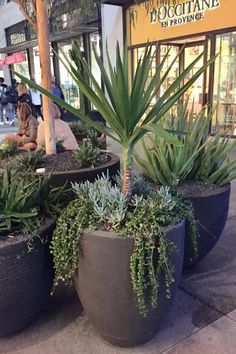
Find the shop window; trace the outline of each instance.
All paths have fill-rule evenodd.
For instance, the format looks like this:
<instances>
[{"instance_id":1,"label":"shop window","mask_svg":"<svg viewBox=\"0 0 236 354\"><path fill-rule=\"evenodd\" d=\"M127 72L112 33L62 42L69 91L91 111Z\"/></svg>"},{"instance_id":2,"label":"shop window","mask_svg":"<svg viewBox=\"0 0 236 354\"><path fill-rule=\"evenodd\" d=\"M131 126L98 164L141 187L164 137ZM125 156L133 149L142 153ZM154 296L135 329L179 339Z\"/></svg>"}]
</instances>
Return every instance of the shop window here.
<instances>
[{"instance_id":1,"label":"shop window","mask_svg":"<svg viewBox=\"0 0 236 354\"><path fill-rule=\"evenodd\" d=\"M10 27L9 26L6 30L5 29L7 46L18 44L23 42L26 41L25 22L26 21L22 21L22 22L16 24Z\"/></svg>"},{"instance_id":2,"label":"shop window","mask_svg":"<svg viewBox=\"0 0 236 354\"><path fill-rule=\"evenodd\" d=\"M24 42L26 40L24 31L21 31L23 32L15 33L11 34L9 37L9 45L13 45Z\"/></svg>"},{"instance_id":3,"label":"shop window","mask_svg":"<svg viewBox=\"0 0 236 354\"><path fill-rule=\"evenodd\" d=\"M25 61L13 64L12 66L13 72L17 72L24 76L25 77L29 79L30 77L28 61L28 58L27 51L24 51L25 57Z\"/></svg>"},{"instance_id":4,"label":"shop window","mask_svg":"<svg viewBox=\"0 0 236 354\"><path fill-rule=\"evenodd\" d=\"M230 33L220 34L216 36L216 53L220 53L215 63L214 85L213 100L214 117L213 124L213 131L217 131L226 132L236 135L236 32L232 32Z\"/></svg>"},{"instance_id":5,"label":"shop window","mask_svg":"<svg viewBox=\"0 0 236 354\"><path fill-rule=\"evenodd\" d=\"M102 82L101 81L101 77L99 68L96 60L95 57L93 48L95 49L99 56L101 55L100 50L100 38L98 33L93 33L89 36L91 51L90 55L91 61L91 70L98 83Z\"/></svg>"},{"instance_id":6,"label":"shop window","mask_svg":"<svg viewBox=\"0 0 236 354\"><path fill-rule=\"evenodd\" d=\"M60 81L61 87L65 96L65 100L75 108L79 108L80 106L80 100L79 91L77 86L73 81L70 75L67 71L62 62L59 62L60 77ZM71 44L64 44L66 45L61 45L60 48L65 54L69 59L70 57ZM83 45L82 38L79 38L80 48L82 52L84 49Z\"/></svg>"},{"instance_id":7,"label":"shop window","mask_svg":"<svg viewBox=\"0 0 236 354\"><path fill-rule=\"evenodd\" d=\"M149 71L148 79L146 84L146 88L148 87L151 80L152 79L156 72L156 45L153 45L152 48L152 55L153 57L150 70ZM143 55L145 50L145 47L141 47L134 49L134 53L133 51L134 57L134 73L140 59ZM156 101L156 97L154 97L151 102L151 105L154 105Z\"/></svg>"},{"instance_id":8,"label":"shop window","mask_svg":"<svg viewBox=\"0 0 236 354\"><path fill-rule=\"evenodd\" d=\"M199 113L202 108L204 100L204 74L201 74L189 89L185 92L184 97L189 99L189 110L193 108L193 112L196 116ZM194 46L186 47L184 50L184 69L186 69L204 50L204 45L192 45ZM185 79L184 82L185 83L192 77L193 77L196 72L201 69L204 64L204 57L201 57L198 61L194 66Z\"/></svg>"},{"instance_id":9,"label":"shop window","mask_svg":"<svg viewBox=\"0 0 236 354\"><path fill-rule=\"evenodd\" d=\"M33 50L34 72L34 78L36 82L36 83L41 84L41 68L40 64L39 49L38 47L34 47ZM53 53L51 49L50 55L50 59L51 71L53 75L53 62L52 57L53 59Z\"/></svg>"},{"instance_id":10,"label":"shop window","mask_svg":"<svg viewBox=\"0 0 236 354\"><path fill-rule=\"evenodd\" d=\"M170 66L174 59L177 55L179 51L179 47L175 46L161 45L160 48L160 63L163 60L167 52L169 51L168 55L161 71L161 78L165 74L167 70ZM179 58L178 56L171 68L169 73L167 77L164 81L162 85L160 95L162 95L168 88L179 75Z\"/></svg>"}]
</instances>

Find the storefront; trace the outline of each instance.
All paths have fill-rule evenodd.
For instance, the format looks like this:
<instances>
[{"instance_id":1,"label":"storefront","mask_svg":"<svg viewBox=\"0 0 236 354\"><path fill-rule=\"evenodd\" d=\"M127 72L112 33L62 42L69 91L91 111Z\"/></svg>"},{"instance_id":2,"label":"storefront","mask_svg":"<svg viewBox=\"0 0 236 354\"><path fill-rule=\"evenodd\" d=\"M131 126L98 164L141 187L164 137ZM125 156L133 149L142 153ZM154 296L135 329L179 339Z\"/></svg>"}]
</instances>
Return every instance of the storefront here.
<instances>
[{"instance_id":1,"label":"storefront","mask_svg":"<svg viewBox=\"0 0 236 354\"><path fill-rule=\"evenodd\" d=\"M212 132L225 131L232 133L236 132L236 16L236 0L179 0L167 1L158 1L159 7L147 12L145 5L131 7L127 12L127 34L131 52L132 68L134 69L138 59L143 51L146 43L151 41L155 55L150 76L154 75L156 67L167 52L171 47L166 64L170 64L184 45L183 50L173 66L164 84L164 88L168 86L174 78L196 58L204 50L204 55L192 70L192 74L199 69L210 56L220 53L215 62L194 84L185 96L190 95L190 104L194 103L194 112L197 113L205 103L213 108ZM163 66L162 73L167 69ZM135 15L130 17L130 11Z\"/></svg>"},{"instance_id":2,"label":"storefront","mask_svg":"<svg viewBox=\"0 0 236 354\"><path fill-rule=\"evenodd\" d=\"M66 101L71 104L76 108L80 107L80 94L78 89L57 56L61 48L68 57L72 44L73 40L78 41L86 59L90 64L93 72L96 76L97 70L92 51L93 44L100 53L100 29L99 11L95 8L89 15L81 14L78 8L78 1L74 2L68 1L67 3L69 10L65 13L67 7L56 8L51 19L50 32L50 38L51 50L50 54L51 64L51 73L56 77L56 81L61 87L64 93ZM25 20L5 29L7 47L0 48L0 53L5 58L2 63L0 61L0 71L2 66L9 70L11 78L14 78L14 72L19 72L25 77L33 79L39 84L41 83L41 72L39 52L36 33L30 25ZM21 60L15 61L10 59L16 57L20 52L22 56Z\"/></svg>"}]
</instances>

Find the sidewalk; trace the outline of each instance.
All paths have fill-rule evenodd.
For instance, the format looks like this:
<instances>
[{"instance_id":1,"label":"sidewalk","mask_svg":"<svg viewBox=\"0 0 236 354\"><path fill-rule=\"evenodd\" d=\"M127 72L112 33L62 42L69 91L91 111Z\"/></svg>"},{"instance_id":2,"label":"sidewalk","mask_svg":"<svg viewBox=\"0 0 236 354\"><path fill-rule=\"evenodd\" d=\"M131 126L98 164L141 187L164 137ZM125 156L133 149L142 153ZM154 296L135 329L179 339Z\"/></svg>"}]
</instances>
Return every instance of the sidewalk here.
<instances>
[{"instance_id":1,"label":"sidewalk","mask_svg":"<svg viewBox=\"0 0 236 354\"><path fill-rule=\"evenodd\" d=\"M162 326L156 336L145 345L136 348L128 349L117 348L108 344L100 337L84 315L76 294L70 293L67 297L59 295L52 297L50 304L42 316L26 330L18 335L7 338L0 339L0 353L35 354L141 354L149 353L154 354L164 353L173 354L236 354L236 348L236 234L236 180L232 185L229 219L223 234L219 242L212 252L201 262L190 270L184 272L182 282L168 314L163 320Z\"/></svg>"},{"instance_id":2,"label":"sidewalk","mask_svg":"<svg viewBox=\"0 0 236 354\"><path fill-rule=\"evenodd\" d=\"M17 129L17 126L12 126L5 124L6 125L1 125L0 128L0 142L1 144L4 135L7 134L12 133L12 134L16 133Z\"/></svg>"}]
</instances>

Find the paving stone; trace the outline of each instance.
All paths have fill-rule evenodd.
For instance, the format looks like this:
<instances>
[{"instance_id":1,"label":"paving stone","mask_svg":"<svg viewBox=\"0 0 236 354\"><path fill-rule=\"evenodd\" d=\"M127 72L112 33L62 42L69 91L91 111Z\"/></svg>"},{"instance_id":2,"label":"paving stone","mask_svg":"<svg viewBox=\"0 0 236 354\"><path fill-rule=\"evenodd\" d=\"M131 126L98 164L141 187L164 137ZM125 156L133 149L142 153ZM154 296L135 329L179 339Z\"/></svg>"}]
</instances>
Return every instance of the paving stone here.
<instances>
[{"instance_id":1,"label":"paving stone","mask_svg":"<svg viewBox=\"0 0 236 354\"><path fill-rule=\"evenodd\" d=\"M172 348L163 353L170 354L200 354L204 353L209 354L235 354L236 342L236 322L225 316L220 319L189 337Z\"/></svg>"},{"instance_id":2,"label":"paving stone","mask_svg":"<svg viewBox=\"0 0 236 354\"><path fill-rule=\"evenodd\" d=\"M183 278L181 285L181 288L199 299L208 305L213 307L220 312L227 314L236 308L236 251L235 253L236 245L236 217L231 217L227 223L224 231L218 243L210 254L207 256L195 266L184 271Z\"/></svg>"},{"instance_id":3,"label":"paving stone","mask_svg":"<svg viewBox=\"0 0 236 354\"><path fill-rule=\"evenodd\" d=\"M227 318L228 317L233 320L236 321L236 310L233 310L233 311L227 314Z\"/></svg>"},{"instance_id":4,"label":"paving stone","mask_svg":"<svg viewBox=\"0 0 236 354\"><path fill-rule=\"evenodd\" d=\"M156 354L160 353L183 339L214 321L222 315L209 306L207 306L180 290L178 290L169 312L163 320L162 326L156 336L147 344L136 348L128 349L120 349L110 345L103 340L96 332L94 328L83 314L81 306L76 296L72 295L66 298L56 298L43 316L26 330L18 335L7 338L0 339L0 353L36 354L78 354L123 354L121 353L134 354L151 353Z\"/></svg>"}]
</instances>

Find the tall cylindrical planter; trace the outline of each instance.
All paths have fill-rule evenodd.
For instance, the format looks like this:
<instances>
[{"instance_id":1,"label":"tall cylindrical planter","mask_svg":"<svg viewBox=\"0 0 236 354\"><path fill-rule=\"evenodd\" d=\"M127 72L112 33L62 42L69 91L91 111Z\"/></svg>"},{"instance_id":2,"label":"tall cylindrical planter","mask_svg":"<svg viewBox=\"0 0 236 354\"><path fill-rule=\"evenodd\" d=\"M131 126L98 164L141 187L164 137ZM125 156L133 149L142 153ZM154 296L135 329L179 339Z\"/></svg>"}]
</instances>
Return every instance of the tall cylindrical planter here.
<instances>
[{"instance_id":1,"label":"tall cylindrical planter","mask_svg":"<svg viewBox=\"0 0 236 354\"><path fill-rule=\"evenodd\" d=\"M230 184L226 185L215 190L210 192L203 196L187 197L192 202L197 223L198 223L199 235L197 242L198 254L195 253L188 228L187 227L186 233L185 244L184 267L188 267L193 265L207 255L213 248L216 244L220 237L222 233L226 223L228 215L230 194Z\"/></svg>"},{"instance_id":2,"label":"tall cylindrical planter","mask_svg":"<svg viewBox=\"0 0 236 354\"><path fill-rule=\"evenodd\" d=\"M141 344L152 338L156 333L159 323L163 321L164 316L171 300L167 299L166 294L164 274L160 277L160 289L158 297L158 307L149 311L147 318L142 317L137 306L137 301L132 288L130 276L130 257L134 249L134 238L123 237L119 236L113 232L107 232L98 231L94 232L87 232L82 235L80 251L79 269L77 287L78 293L86 314L101 335L109 342L115 345L128 347ZM181 224L172 227L167 230L167 238L174 243L176 249L171 256L171 261L174 267L174 277L175 281L171 289L171 298L172 298L181 277L183 262L185 226L183 221Z\"/></svg>"},{"instance_id":3,"label":"tall cylindrical planter","mask_svg":"<svg viewBox=\"0 0 236 354\"><path fill-rule=\"evenodd\" d=\"M20 331L27 327L40 313L49 299L53 281L53 268L52 259L49 250L49 242L42 243L37 237L32 245L33 249L29 251L28 242L28 238L20 236L4 241L0 241L0 337L10 335ZM55 225L54 221L50 221L40 231L41 237L50 239Z\"/></svg>"}]
</instances>

